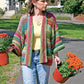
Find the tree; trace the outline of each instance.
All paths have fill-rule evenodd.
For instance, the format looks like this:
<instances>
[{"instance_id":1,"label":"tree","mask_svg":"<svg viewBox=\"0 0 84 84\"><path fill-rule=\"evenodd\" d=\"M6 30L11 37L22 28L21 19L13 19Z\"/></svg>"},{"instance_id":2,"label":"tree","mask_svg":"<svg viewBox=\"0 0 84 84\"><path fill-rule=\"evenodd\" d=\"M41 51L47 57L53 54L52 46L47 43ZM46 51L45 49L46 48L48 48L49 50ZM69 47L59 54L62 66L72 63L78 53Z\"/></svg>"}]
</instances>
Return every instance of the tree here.
<instances>
[{"instance_id":1,"label":"tree","mask_svg":"<svg viewBox=\"0 0 84 84\"><path fill-rule=\"evenodd\" d=\"M73 14L72 13L75 15L79 14L83 12L84 12L84 0L67 0L64 4L63 12L69 13Z\"/></svg>"},{"instance_id":2,"label":"tree","mask_svg":"<svg viewBox=\"0 0 84 84\"><path fill-rule=\"evenodd\" d=\"M61 5L65 5L63 4L68 0L61 0Z\"/></svg>"}]
</instances>

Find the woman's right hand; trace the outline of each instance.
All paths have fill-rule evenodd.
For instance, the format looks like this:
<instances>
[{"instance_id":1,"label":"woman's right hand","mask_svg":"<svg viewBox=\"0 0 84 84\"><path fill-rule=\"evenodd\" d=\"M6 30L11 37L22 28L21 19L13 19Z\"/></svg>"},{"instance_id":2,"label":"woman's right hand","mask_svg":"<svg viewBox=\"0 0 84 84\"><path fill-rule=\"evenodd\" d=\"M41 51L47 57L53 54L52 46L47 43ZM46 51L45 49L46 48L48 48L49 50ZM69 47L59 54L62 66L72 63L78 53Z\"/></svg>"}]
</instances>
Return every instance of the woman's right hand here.
<instances>
[{"instance_id":1,"label":"woman's right hand","mask_svg":"<svg viewBox=\"0 0 84 84\"><path fill-rule=\"evenodd\" d=\"M7 53L11 52L14 48L11 46L9 46L6 51Z\"/></svg>"}]
</instances>

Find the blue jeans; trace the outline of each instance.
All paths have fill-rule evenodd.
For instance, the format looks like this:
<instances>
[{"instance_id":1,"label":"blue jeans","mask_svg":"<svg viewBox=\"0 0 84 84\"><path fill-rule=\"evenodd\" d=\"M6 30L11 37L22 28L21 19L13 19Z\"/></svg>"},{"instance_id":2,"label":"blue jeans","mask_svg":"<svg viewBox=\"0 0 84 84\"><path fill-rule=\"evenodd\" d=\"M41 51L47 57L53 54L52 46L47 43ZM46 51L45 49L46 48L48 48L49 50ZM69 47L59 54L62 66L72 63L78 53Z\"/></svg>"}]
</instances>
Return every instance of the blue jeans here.
<instances>
[{"instance_id":1,"label":"blue jeans","mask_svg":"<svg viewBox=\"0 0 84 84\"><path fill-rule=\"evenodd\" d=\"M32 55L32 59L31 66L27 66L23 65L21 66L22 70L23 80L23 84L36 84L36 78L37 80L37 84L48 84L49 74L50 70L50 66L44 65L39 62L39 53L34 53L33 51Z\"/></svg>"}]
</instances>

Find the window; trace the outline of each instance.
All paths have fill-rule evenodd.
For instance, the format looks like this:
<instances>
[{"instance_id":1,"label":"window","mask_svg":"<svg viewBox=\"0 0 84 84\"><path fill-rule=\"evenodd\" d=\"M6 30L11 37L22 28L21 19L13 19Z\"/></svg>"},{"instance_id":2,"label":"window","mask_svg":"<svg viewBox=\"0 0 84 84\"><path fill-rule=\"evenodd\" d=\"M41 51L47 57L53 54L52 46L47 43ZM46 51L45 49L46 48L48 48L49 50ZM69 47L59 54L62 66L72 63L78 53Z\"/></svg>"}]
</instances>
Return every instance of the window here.
<instances>
[{"instance_id":1,"label":"window","mask_svg":"<svg viewBox=\"0 0 84 84\"><path fill-rule=\"evenodd\" d=\"M55 0L51 0L51 3L55 3Z\"/></svg>"},{"instance_id":2,"label":"window","mask_svg":"<svg viewBox=\"0 0 84 84\"><path fill-rule=\"evenodd\" d=\"M9 5L11 5L11 0L9 0Z\"/></svg>"},{"instance_id":3,"label":"window","mask_svg":"<svg viewBox=\"0 0 84 84\"><path fill-rule=\"evenodd\" d=\"M15 5L15 0L13 0L13 5Z\"/></svg>"}]
</instances>

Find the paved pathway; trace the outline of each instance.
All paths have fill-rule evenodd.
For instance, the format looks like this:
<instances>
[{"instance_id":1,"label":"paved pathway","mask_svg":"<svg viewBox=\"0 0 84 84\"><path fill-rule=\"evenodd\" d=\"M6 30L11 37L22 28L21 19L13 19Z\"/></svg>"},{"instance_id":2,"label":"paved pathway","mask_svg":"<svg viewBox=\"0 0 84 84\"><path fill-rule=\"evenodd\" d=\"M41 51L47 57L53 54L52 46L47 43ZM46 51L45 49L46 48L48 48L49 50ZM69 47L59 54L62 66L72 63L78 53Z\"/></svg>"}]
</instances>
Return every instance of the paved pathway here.
<instances>
[{"instance_id":1,"label":"paved pathway","mask_svg":"<svg viewBox=\"0 0 84 84\"><path fill-rule=\"evenodd\" d=\"M64 49L60 51L59 50L59 55L62 61L64 58L65 58L67 53L70 52L74 53L76 55L84 62L84 40L78 39L66 38L62 37L63 42L65 46L65 49ZM84 70L82 67L82 70L81 68L82 72L75 76L70 78L70 79L65 82L65 84L84 84ZM49 79L49 84L60 84L56 82L55 81L52 76L55 69L55 65L53 61L53 65L51 67ZM22 74L20 70L19 76L18 76L16 81L15 84L23 84L22 81Z\"/></svg>"},{"instance_id":2,"label":"paved pathway","mask_svg":"<svg viewBox=\"0 0 84 84\"><path fill-rule=\"evenodd\" d=\"M5 14L0 18L3 19L11 19L11 16L15 14L15 10L9 10L5 12Z\"/></svg>"},{"instance_id":3,"label":"paved pathway","mask_svg":"<svg viewBox=\"0 0 84 84\"><path fill-rule=\"evenodd\" d=\"M84 24L84 21L80 20L72 19L74 20L57 20L57 22L67 23L78 24Z\"/></svg>"}]
</instances>

